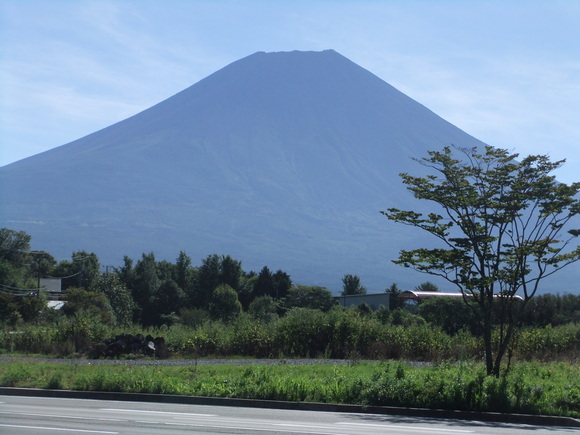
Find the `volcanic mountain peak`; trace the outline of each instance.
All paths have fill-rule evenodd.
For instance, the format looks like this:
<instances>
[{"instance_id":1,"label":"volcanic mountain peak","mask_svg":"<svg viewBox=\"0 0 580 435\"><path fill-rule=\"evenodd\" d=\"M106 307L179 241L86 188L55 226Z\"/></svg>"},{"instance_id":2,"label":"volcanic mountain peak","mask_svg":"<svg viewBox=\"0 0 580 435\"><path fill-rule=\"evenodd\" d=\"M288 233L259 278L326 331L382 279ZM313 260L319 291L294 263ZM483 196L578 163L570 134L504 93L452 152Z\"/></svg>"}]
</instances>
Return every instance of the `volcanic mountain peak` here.
<instances>
[{"instance_id":1,"label":"volcanic mountain peak","mask_svg":"<svg viewBox=\"0 0 580 435\"><path fill-rule=\"evenodd\" d=\"M197 260L213 253L227 254L242 261L245 270L258 270L264 265L289 272L295 282L327 286L337 292L344 273L359 274L364 285L372 291L381 291L395 281L404 287L416 285L423 277L390 264L400 250L426 243L417 232L391 224L378 212L389 207L417 208L397 175L401 172L416 173L422 169L411 158L425 156L427 151L449 145L476 146L483 144L333 50L317 52L256 53L227 66L177 94L132 117L63 146L0 168L0 226L29 232L35 248L45 250L60 258L69 257L73 250L94 251L104 264L119 264L124 254L134 258L145 252L154 252L159 259L174 260L181 249Z\"/></svg>"}]
</instances>

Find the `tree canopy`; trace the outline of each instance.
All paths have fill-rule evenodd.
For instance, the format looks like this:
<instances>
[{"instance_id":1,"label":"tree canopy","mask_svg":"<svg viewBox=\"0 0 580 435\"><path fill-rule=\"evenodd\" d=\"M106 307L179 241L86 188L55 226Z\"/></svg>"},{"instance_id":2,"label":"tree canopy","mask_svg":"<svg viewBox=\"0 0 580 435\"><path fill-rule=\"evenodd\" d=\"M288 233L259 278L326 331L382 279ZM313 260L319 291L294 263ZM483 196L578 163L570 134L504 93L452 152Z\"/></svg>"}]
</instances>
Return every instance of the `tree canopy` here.
<instances>
[{"instance_id":1,"label":"tree canopy","mask_svg":"<svg viewBox=\"0 0 580 435\"><path fill-rule=\"evenodd\" d=\"M418 161L435 173L423 177L401 174L403 182L416 198L430 201L439 207L426 215L415 211L405 211L394 208L382 213L392 220L427 231L440 241L439 247L402 250L395 263L444 278L463 292L465 302L477 311L484 336L488 374L499 375L500 365L514 332L518 312L537 292L541 280L552 275L564 267L580 259L580 247L571 245L572 240L580 234L580 229L563 230L580 211L580 201L577 196L580 189L580 183L566 184L557 182L552 172L562 165L564 161L551 162L547 156L535 155L522 158L505 150L486 146L482 153L476 148L456 148L446 147L441 151L430 151L428 156ZM499 310L507 327L500 329L498 347L492 350L492 316L499 311L493 310L494 301L503 305L505 309ZM521 296L523 304L518 303L516 295Z\"/></svg>"},{"instance_id":2,"label":"tree canopy","mask_svg":"<svg viewBox=\"0 0 580 435\"><path fill-rule=\"evenodd\" d=\"M342 296L351 295L363 295L367 293L367 289L363 286L361 284L359 276L350 274L345 274L342 279L343 285L343 289L341 293Z\"/></svg>"}]
</instances>

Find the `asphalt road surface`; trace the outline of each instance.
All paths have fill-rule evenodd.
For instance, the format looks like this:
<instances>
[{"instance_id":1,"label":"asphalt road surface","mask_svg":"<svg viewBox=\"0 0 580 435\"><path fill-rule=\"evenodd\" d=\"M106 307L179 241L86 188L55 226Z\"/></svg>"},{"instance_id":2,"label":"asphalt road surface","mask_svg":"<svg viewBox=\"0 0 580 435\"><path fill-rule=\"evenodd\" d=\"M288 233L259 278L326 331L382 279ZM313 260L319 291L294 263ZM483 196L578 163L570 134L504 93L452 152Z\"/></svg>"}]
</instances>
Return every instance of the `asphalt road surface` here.
<instances>
[{"instance_id":1,"label":"asphalt road surface","mask_svg":"<svg viewBox=\"0 0 580 435\"><path fill-rule=\"evenodd\" d=\"M0 396L0 435L63 434L125 434L129 435L210 434L300 434L339 435L348 434L363 435L399 434L412 435L511 434L530 434L534 435L580 433L578 429L571 428L531 426L517 424L496 423L411 417L400 417L388 415L282 410L217 406L73 399L9 396Z\"/></svg>"}]
</instances>

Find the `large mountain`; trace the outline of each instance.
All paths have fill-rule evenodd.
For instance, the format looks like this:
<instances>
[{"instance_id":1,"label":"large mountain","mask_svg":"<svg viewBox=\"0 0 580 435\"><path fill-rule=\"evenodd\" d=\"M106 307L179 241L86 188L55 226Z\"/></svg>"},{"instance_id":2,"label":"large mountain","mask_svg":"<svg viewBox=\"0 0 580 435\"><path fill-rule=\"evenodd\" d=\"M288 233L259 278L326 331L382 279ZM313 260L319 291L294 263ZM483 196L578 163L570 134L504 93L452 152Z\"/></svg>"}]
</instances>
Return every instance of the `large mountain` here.
<instances>
[{"instance_id":1,"label":"large mountain","mask_svg":"<svg viewBox=\"0 0 580 435\"><path fill-rule=\"evenodd\" d=\"M154 252L157 258L173 261L182 249L196 262L211 253L228 254L241 261L245 270L259 270L263 265L287 271L297 283L324 285L337 293L344 273L357 274L370 291L381 291L394 282L406 289L430 278L391 264L400 249L428 243L418 231L390 222L378 212L392 206L417 207L397 176L402 170L415 173L423 169L412 158L425 156L427 151L449 145L474 146L483 144L333 50L319 52L256 53L231 64L172 97L132 117L73 142L0 168L0 226L30 233L34 248L46 250L61 260L77 250L95 251L103 264L119 265L124 255L136 258L143 252Z\"/></svg>"}]
</instances>

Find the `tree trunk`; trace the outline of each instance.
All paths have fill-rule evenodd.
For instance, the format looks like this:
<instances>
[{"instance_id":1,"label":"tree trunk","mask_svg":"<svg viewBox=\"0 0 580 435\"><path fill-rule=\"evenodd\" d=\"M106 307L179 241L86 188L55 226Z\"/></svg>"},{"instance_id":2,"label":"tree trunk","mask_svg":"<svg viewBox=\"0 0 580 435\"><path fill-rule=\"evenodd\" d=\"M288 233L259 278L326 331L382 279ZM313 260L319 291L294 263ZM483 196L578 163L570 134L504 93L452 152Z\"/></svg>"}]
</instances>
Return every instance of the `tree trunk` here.
<instances>
[{"instance_id":1,"label":"tree trunk","mask_svg":"<svg viewBox=\"0 0 580 435\"><path fill-rule=\"evenodd\" d=\"M499 377L501 369L501 363L504 356L507 350L513 336L515 328L513 321L512 321L507 325L507 330L504 337L500 337L500 344L498 350L496 354L495 361L492 374L497 377Z\"/></svg>"},{"instance_id":2,"label":"tree trunk","mask_svg":"<svg viewBox=\"0 0 580 435\"><path fill-rule=\"evenodd\" d=\"M493 362L492 332L491 312L487 312L490 310L485 307L484 308L483 330L484 346L486 367L486 371L488 376L493 374L494 365Z\"/></svg>"}]
</instances>

